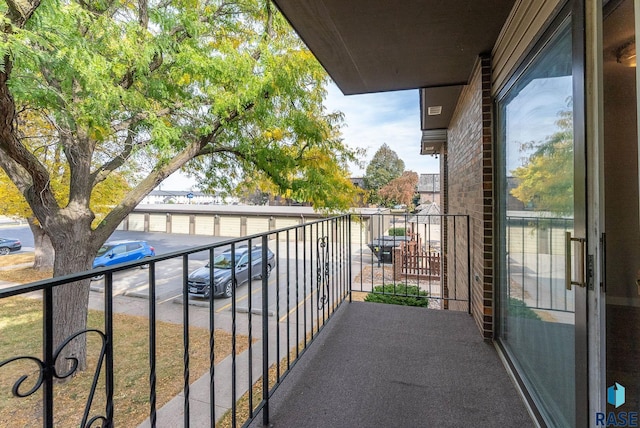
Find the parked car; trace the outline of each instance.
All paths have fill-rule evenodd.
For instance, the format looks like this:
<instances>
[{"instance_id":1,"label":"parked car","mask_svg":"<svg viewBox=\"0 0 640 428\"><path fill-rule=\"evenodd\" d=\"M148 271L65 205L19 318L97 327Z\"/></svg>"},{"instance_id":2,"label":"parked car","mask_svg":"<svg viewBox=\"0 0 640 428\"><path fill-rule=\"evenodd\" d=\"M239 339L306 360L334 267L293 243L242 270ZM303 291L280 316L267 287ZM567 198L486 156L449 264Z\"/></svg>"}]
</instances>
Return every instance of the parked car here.
<instances>
[{"instance_id":1,"label":"parked car","mask_svg":"<svg viewBox=\"0 0 640 428\"><path fill-rule=\"evenodd\" d=\"M155 256L155 249L149 245L146 241L126 240L128 241L116 241L106 242L98 251L93 263L93 268L109 266L131 261L140 260L144 258ZM101 279L104 275L98 275L92 278L93 280Z\"/></svg>"},{"instance_id":2,"label":"parked car","mask_svg":"<svg viewBox=\"0 0 640 428\"><path fill-rule=\"evenodd\" d=\"M11 238L0 238L0 255L7 255L11 252L19 251L22 248L20 240Z\"/></svg>"},{"instance_id":3,"label":"parked car","mask_svg":"<svg viewBox=\"0 0 640 428\"><path fill-rule=\"evenodd\" d=\"M232 260L232 254L230 249L226 250L214 258L213 263L214 272L213 285L213 292L215 296L231 297L233 288L232 279L232 272L235 272L235 287L249 281L249 256L251 253L251 279L262 278L263 261L262 258L262 246L256 246L250 249L246 246L241 246L235 248L235 260ZM211 289L210 272L210 264L207 265L192 272L188 278L189 294L200 297L209 297ZM267 249L267 277L269 277L272 270L275 266L275 256L271 250Z\"/></svg>"}]
</instances>

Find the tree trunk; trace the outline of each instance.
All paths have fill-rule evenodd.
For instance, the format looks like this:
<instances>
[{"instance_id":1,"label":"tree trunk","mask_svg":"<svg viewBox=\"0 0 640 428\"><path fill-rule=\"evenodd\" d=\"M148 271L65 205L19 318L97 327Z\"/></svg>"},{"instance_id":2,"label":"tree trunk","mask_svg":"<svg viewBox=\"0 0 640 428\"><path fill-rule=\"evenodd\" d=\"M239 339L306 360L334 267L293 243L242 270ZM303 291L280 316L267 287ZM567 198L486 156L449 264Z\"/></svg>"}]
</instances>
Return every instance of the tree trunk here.
<instances>
[{"instance_id":1,"label":"tree trunk","mask_svg":"<svg viewBox=\"0 0 640 428\"><path fill-rule=\"evenodd\" d=\"M87 323L90 279L80 281L56 287L53 296L54 318L54 345L56 349L73 334L86 329ZM72 366L72 358L78 359L78 370L83 371L86 367L86 335L81 335L64 347L63 351L56 361L56 369L59 375L67 373ZM75 251L57 251L54 271L71 273L85 270L91 267L90 264L93 257L89 258L78 254L74 255ZM64 275L60 272L57 276Z\"/></svg>"},{"instance_id":2,"label":"tree trunk","mask_svg":"<svg viewBox=\"0 0 640 428\"><path fill-rule=\"evenodd\" d=\"M27 221L34 237L34 261L33 268L37 270L47 270L52 269L54 265L55 253L53 246L49 237L36 221L33 217L28 217Z\"/></svg>"},{"instance_id":3,"label":"tree trunk","mask_svg":"<svg viewBox=\"0 0 640 428\"><path fill-rule=\"evenodd\" d=\"M54 289L53 300L54 316L53 314L54 345L56 349L67 339L78 332L86 330L90 287L90 278L72 283L59 286ZM97 250L96 243L92 242L91 229L76 225L68 225L70 230L66 230L61 236L53 235L52 241L55 252L54 277L85 271L92 268L92 262ZM73 366L73 360L77 359L79 372L86 369L86 359L87 355L86 342L86 334L81 334L65 346L56 362L56 370L58 375L67 374Z\"/></svg>"}]
</instances>

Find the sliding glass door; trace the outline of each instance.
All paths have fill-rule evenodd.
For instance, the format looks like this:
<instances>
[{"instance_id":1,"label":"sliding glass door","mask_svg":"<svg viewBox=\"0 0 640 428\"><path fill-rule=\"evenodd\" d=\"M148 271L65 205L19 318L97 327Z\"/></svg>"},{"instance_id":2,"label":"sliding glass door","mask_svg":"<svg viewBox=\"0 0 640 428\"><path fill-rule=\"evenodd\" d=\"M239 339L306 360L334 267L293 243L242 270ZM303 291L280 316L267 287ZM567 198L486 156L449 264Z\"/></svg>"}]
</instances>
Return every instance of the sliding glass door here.
<instances>
[{"instance_id":1,"label":"sliding glass door","mask_svg":"<svg viewBox=\"0 0 640 428\"><path fill-rule=\"evenodd\" d=\"M576 389L575 313L576 305L576 287L580 274L573 269L572 253L583 251L584 241L575 238L575 158L573 127L574 123L573 54L571 19L568 17L553 30L512 82L498 97L497 104L500 199L499 298L499 341L544 420L551 426L575 427Z\"/></svg>"}]
</instances>

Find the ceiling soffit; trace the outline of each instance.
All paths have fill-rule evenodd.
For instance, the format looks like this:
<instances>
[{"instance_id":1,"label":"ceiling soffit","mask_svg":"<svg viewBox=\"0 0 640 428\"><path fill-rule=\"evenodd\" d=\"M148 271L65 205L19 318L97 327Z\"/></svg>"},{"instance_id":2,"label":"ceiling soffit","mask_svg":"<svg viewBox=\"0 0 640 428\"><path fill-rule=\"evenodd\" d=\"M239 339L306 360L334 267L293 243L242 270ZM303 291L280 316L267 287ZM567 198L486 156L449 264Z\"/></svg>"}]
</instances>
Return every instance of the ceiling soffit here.
<instances>
[{"instance_id":1,"label":"ceiling soffit","mask_svg":"<svg viewBox=\"0 0 640 428\"><path fill-rule=\"evenodd\" d=\"M478 54L491 51L515 0L404 0L400 2L381 0L273 0L345 95L398 90L466 85Z\"/></svg>"}]
</instances>

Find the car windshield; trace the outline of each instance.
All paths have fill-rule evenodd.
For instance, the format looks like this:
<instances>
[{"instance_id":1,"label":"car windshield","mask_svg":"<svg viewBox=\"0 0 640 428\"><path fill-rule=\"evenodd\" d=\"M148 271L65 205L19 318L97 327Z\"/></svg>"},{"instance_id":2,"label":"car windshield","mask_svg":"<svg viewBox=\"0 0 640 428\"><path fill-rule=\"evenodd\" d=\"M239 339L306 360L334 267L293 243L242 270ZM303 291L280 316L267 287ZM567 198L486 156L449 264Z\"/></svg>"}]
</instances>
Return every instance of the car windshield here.
<instances>
[{"instance_id":1,"label":"car windshield","mask_svg":"<svg viewBox=\"0 0 640 428\"><path fill-rule=\"evenodd\" d=\"M216 268L226 269L230 269L233 265L231 257L231 253L230 252L228 253L223 253L215 257L213 262L213 266Z\"/></svg>"},{"instance_id":2,"label":"car windshield","mask_svg":"<svg viewBox=\"0 0 640 428\"><path fill-rule=\"evenodd\" d=\"M97 257L101 256L108 252L112 247L111 245L104 245L98 250L97 255Z\"/></svg>"}]
</instances>

